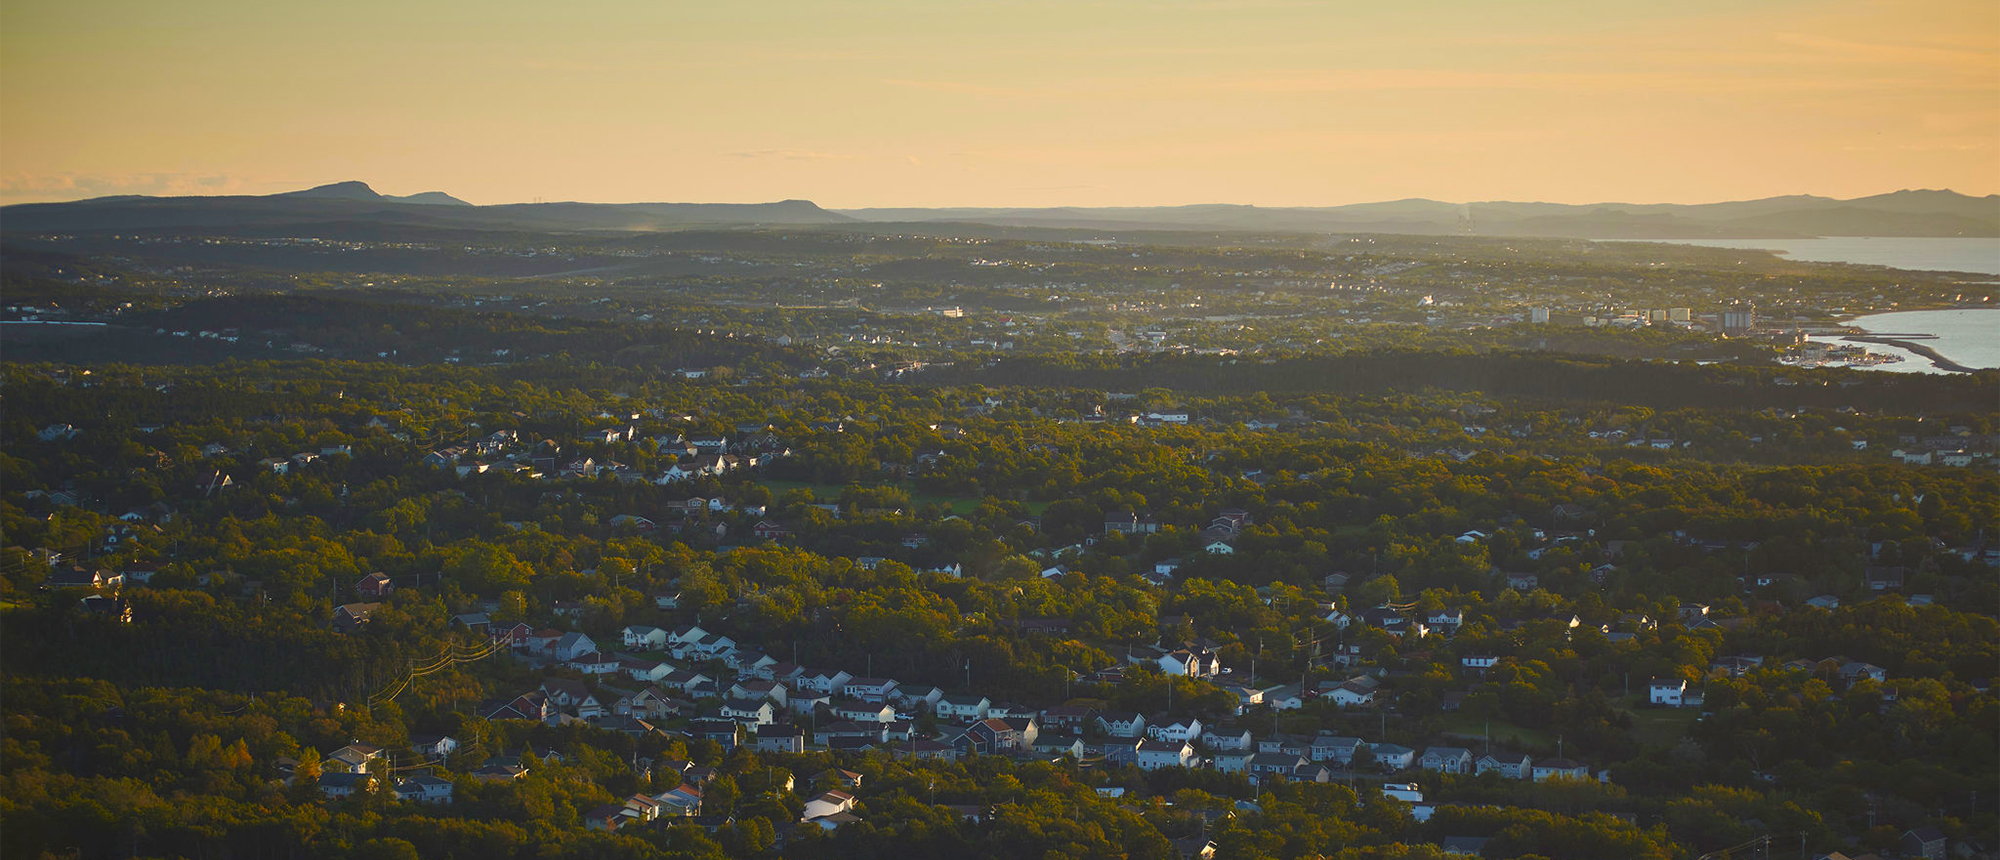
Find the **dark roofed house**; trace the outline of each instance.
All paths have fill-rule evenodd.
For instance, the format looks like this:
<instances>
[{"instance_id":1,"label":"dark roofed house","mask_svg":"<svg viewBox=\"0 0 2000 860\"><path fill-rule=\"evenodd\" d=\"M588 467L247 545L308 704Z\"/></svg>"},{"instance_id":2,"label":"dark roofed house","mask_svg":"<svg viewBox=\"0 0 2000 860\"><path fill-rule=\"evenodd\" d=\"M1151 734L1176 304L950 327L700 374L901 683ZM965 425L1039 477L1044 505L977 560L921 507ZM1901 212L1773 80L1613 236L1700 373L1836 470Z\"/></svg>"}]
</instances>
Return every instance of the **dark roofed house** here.
<instances>
[{"instance_id":1,"label":"dark roofed house","mask_svg":"<svg viewBox=\"0 0 2000 860\"><path fill-rule=\"evenodd\" d=\"M374 611L380 608L381 603L354 603L335 607L332 624L336 631L349 632L366 624Z\"/></svg>"}]
</instances>

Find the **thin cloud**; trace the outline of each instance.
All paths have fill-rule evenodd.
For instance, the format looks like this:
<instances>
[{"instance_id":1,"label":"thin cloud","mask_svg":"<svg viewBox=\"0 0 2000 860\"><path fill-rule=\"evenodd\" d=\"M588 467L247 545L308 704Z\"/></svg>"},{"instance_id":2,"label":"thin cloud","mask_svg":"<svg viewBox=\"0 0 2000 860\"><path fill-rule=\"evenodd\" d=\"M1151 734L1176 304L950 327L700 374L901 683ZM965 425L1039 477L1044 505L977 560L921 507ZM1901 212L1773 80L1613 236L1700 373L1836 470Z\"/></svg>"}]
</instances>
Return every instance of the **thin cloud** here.
<instances>
[{"instance_id":1,"label":"thin cloud","mask_svg":"<svg viewBox=\"0 0 2000 860\"><path fill-rule=\"evenodd\" d=\"M729 152L729 157L745 159L774 159L798 161L821 161L850 160L853 156L813 151L781 149L764 149Z\"/></svg>"},{"instance_id":2,"label":"thin cloud","mask_svg":"<svg viewBox=\"0 0 2000 860\"><path fill-rule=\"evenodd\" d=\"M200 174L165 172L123 174L94 174L72 173L34 174L16 173L0 177L0 197L19 200L66 200L105 196L126 195L176 196L244 193L244 183L228 174Z\"/></svg>"}]
</instances>

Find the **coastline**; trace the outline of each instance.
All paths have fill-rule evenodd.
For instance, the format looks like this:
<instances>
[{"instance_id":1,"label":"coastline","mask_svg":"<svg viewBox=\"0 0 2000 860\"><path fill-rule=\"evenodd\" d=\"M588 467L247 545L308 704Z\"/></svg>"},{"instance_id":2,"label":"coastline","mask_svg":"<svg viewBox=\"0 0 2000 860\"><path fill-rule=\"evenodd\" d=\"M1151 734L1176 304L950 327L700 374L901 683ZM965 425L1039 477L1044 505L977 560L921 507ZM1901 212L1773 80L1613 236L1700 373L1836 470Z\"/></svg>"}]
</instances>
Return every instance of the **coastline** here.
<instances>
[{"instance_id":1,"label":"coastline","mask_svg":"<svg viewBox=\"0 0 2000 860\"><path fill-rule=\"evenodd\" d=\"M1851 342L1868 343L1897 347L1927 358L1934 367L1950 372L1973 373L1975 369L1958 363L1946 357L1927 345L1912 341L1863 334L1843 336L1842 340Z\"/></svg>"}]
</instances>

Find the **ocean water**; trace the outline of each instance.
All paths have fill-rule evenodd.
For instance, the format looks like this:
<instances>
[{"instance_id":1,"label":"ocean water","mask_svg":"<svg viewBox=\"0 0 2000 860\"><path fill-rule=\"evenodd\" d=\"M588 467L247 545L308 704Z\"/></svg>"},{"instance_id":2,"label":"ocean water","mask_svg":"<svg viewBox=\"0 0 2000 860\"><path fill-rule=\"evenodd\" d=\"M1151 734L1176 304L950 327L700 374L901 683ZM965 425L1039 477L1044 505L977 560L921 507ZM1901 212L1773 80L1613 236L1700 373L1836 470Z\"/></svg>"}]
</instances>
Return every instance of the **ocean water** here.
<instances>
[{"instance_id":1,"label":"ocean water","mask_svg":"<svg viewBox=\"0 0 2000 860\"><path fill-rule=\"evenodd\" d=\"M1937 339L1919 341L1958 363L1973 368L2000 368L2000 308L1892 312L1858 317L1845 323L1872 334L1935 334ZM1905 361L1891 364L1866 366L1861 369L1895 372L1948 372L1935 367L1927 358L1896 347L1877 344L1865 344L1870 351L1899 354ZM1815 336L1812 340L1833 343L1843 342L1837 337Z\"/></svg>"},{"instance_id":2,"label":"ocean water","mask_svg":"<svg viewBox=\"0 0 2000 860\"><path fill-rule=\"evenodd\" d=\"M1902 269L1965 272L2000 275L2000 238L1825 237L1805 239L1689 239L1657 240L1662 242L1724 248L1761 249L1777 251L1792 259L1811 262L1832 262L1887 266Z\"/></svg>"}]
</instances>

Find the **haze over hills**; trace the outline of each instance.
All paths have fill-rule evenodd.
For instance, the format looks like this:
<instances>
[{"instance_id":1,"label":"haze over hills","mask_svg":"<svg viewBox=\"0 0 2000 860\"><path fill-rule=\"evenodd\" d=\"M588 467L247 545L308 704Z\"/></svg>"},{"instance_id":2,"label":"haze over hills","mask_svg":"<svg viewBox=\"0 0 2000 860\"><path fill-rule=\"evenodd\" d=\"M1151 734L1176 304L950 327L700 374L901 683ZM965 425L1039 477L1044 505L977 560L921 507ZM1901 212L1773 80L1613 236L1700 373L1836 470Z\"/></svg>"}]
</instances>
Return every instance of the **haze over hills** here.
<instances>
[{"instance_id":1,"label":"haze over hills","mask_svg":"<svg viewBox=\"0 0 2000 860\"><path fill-rule=\"evenodd\" d=\"M1022 226L1054 226L1129 229L1149 228L1438 234L1461 233L1579 238L1791 238L1817 236L1897 236L2000 237L2000 195L1973 197L1945 190L1905 190L1849 200L1803 195L1704 204L1556 203L1496 201L1459 204L1422 198L1327 207L1272 207L1204 205L1170 207L1032 208L877 208L836 210L864 221L910 222L965 221Z\"/></svg>"},{"instance_id":2,"label":"haze over hills","mask_svg":"<svg viewBox=\"0 0 2000 860\"><path fill-rule=\"evenodd\" d=\"M1199 230L1324 233L1460 234L1599 239L1787 238L1819 236L2000 237L2000 195L1973 197L1946 190L1908 190L1848 200L1802 195L1703 204L1559 203L1499 201L1464 203L1411 199L1322 207L1268 207L1210 204L1165 207L925 208L824 209L805 199L753 204L560 202L476 206L438 190L400 197L379 194L363 182L349 181L267 196L175 197L120 196L61 203L23 204L0 208L0 229L8 232L147 231L201 230L237 233L379 230L412 227L440 229L561 231L654 231L706 226L811 225L966 222L1000 226L1116 230Z\"/></svg>"}]
</instances>

